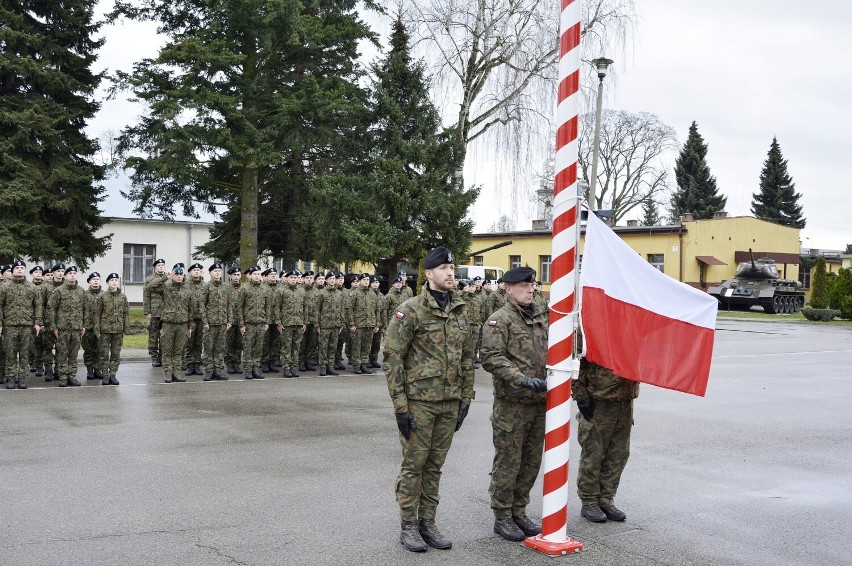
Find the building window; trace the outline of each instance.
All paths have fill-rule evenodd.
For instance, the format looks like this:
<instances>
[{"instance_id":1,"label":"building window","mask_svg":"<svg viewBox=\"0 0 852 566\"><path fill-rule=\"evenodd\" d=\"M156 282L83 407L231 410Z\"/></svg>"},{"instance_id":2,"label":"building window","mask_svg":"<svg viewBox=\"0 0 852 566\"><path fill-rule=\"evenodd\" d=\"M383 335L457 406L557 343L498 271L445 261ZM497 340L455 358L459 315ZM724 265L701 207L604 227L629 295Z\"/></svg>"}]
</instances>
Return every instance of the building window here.
<instances>
[{"instance_id":1,"label":"building window","mask_svg":"<svg viewBox=\"0 0 852 566\"><path fill-rule=\"evenodd\" d=\"M477 266L484 266L484 257L480 255L476 256L474 256L474 265Z\"/></svg>"},{"instance_id":2,"label":"building window","mask_svg":"<svg viewBox=\"0 0 852 566\"><path fill-rule=\"evenodd\" d=\"M125 284L143 284L146 278L153 273L153 263L156 252L156 246L143 244L124 244L123 251L123 280Z\"/></svg>"},{"instance_id":3,"label":"building window","mask_svg":"<svg viewBox=\"0 0 852 566\"><path fill-rule=\"evenodd\" d=\"M662 272L664 272L664 254L648 254L647 259L648 262L657 269Z\"/></svg>"},{"instance_id":4,"label":"building window","mask_svg":"<svg viewBox=\"0 0 852 566\"><path fill-rule=\"evenodd\" d=\"M799 281L804 289L810 288L811 279L811 275L810 270L806 268L804 264L800 264L799 275Z\"/></svg>"},{"instance_id":5,"label":"building window","mask_svg":"<svg viewBox=\"0 0 852 566\"><path fill-rule=\"evenodd\" d=\"M519 255L510 255L509 258L509 268L512 269L519 267L521 267L521 256Z\"/></svg>"},{"instance_id":6,"label":"building window","mask_svg":"<svg viewBox=\"0 0 852 566\"><path fill-rule=\"evenodd\" d=\"M543 283L550 283L550 278L551 256L547 255L548 256L539 256L539 280Z\"/></svg>"}]
</instances>

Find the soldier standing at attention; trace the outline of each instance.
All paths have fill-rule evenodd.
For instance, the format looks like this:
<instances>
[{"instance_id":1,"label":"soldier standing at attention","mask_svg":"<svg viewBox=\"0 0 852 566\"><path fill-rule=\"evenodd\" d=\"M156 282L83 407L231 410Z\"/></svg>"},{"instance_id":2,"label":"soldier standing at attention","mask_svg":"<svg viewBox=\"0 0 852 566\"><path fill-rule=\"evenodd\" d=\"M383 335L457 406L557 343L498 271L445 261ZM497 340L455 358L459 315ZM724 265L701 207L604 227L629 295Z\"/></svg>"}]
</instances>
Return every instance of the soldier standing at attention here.
<instances>
[{"instance_id":1,"label":"soldier standing at attention","mask_svg":"<svg viewBox=\"0 0 852 566\"><path fill-rule=\"evenodd\" d=\"M305 292L305 321L306 329L300 346L299 359L299 371L315 371L316 367L318 338L317 333L317 329L313 321L315 320L315 303L318 290L315 284L315 275L313 271L307 271L303 277L303 288Z\"/></svg>"},{"instance_id":2,"label":"soldier standing at attention","mask_svg":"<svg viewBox=\"0 0 852 566\"><path fill-rule=\"evenodd\" d=\"M396 484L396 497L400 506L401 520L400 542L408 550L418 552L427 551L427 545L441 549L449 549L453 543L439 532L435 522L436 511L439 501L439 484L442 468L455 433L462 425L474 395L474 377L465 302L455 289L454 260L448 248L438 246L427 254L424 265L427 282L420 295L401 304L390 320L384 351L384 359L389 391L393 403L402 451L402 465Z\"/></svg>"},{"instance_id":3,"label":"soldier standing at attention","mask_svg":"<svg viewBox=\"0 0 852 566\"><path fill-rule=\"evenodd\" d=\"M173 266L172 270L165 279L154 279L151 283L151 292L162 296L161 324L161 340L162 366L164 371L166 383L185 382L185 378L180 376L180 366L182 357L185 351L187 339L193 332L193 323L197 302L194 294L185 281L184 263L178 263Z\"/></svg>"},{"instance_id":4,"label":"soldier standing at attention","mask_svg":"<svg viewBox=\"0 0 852 566\"><path fill-rule=\"evenodd\" d=\"M319 376L334 375L339 375L335 370L334 357L339 335L344 327L344 323L341 293L337 290L335 273L330 271L324 279L322 274L317 276L316 281L319 290L316 301L316 325L319 329Z\"/></svg>"},{"instance_id":5,"label":"soldier standing at attention","mask_svg":"<svg viewBox=\"0 0 852 566\"><path fill-rule=\"evenodd\" d=\"M283 375L285 378L298 377L298 359L300 344L306 327L304 314L305 310L304 299L305 295L298 285L298 271L288 271L285 275L287 282L278 292L274 318L275 322L282 336L281 347L281 355Z\"/></svg>"},{"instance_id":6,"label":"soldier standing at attention","mask_svg":"<svg viewBox=\"0 0 852 566\"><path fill-rule=\"evenodd\" d=\"M578 494L582 504L580 514L591 522L624 521L627 515L613 505L613 501L629 455L630 436L633 422L633 400L638 396L639 382L622 378L609 369L582 359L578 379L572 381L572 396L578 404L578 436L581 452L578 474Z\"/></svg>"},{"instance_id":7,"label":"soldier standing at attention","mask_svg":"<svg viewBox=\"0 0 852 566\"><path fill-rule=\"evenodd\" d=\"M280 349L280 333L271 319L267 322L269 326L264 335L261 358L261 373L267 373L271 372L278 373L275 363L279 354L274 348ZM277 270L273 268L269 268L261 272L262 282L262 286L273 306L276 297L279 284Z\"/></svg>"},{"instance_id":8,"label":"soldier standing at attention","mask_svg":"<svg viewBox=\"0 0 852 566\"><path fill-rule=\"evenodd\" d=\"M43 376L43 369L44 361L43 356L44 332L34 332L32 346L30 353L30 372L34 372L37 377ZM43 270L41 266L37 265L30 269L30 274L38 296L38 300L42 303L42 313L46 304L46 297L44 293L46 286L44 285Z\"/></svg>"},{"instance_id":9,"label":"soldier standing at attention","mask_svg":"<svg viewBox=\"0 0 852 566\"><path fill-rule=\"evenodd\" d=\"M192 291L195 304L193 305L192 332L187 340L183 359L186 376L194 375L204 375L201 369L203 342L203 325L200 304L205 281L203 277L203 266L199 263L193 263L189 269L189 280L186 286Z\"/></svg>"},{"instance_id":10,"label":"soldier standing at attention","mask_svg":"<svg viewBox=\"0 0 852 566\"><path fill-rule=\"evenodd\" d=\"M494 393L493 411L491 417L495 453L490 483L491 507L495 515L494 532L507 540L518 541L541 533L541 528L526 515L526 508L530 499L529 494L537 478L541 463L545 432L546 394L546 374L548 335L548 312L533 302L535 271L527 266L510 269L503 277L508 301L488 318L483 330L482 359L485 370L492 374Z\"/></svg>"},{"instance_id":11,"label":"soldier standing at attention","mask_svg":"<svg viewBox=\"0 0 852 566\"><path fill-rule=\"evenodd\" d=\"M222 280L222 265L214 262L209 268L210 280L206 283L202 292L201 308L204 338L203 336L204 381L215 380L228 380L227 374L219 371L224 368L224 356L226 332L230 329L231 325L229 321L230 303L230 294L226 285Z\"/></svg>"},{"instance_id":12,"label":"soldier standing at attention","mask_svg":"<svg viewBox=\"0 0 852 566\"><path fill-rule=\"evenodd\" d=\"M348 326L348 322L351 318L351 303L350 290L344 287L346 276L341 272L337 272L335 278L337 291L341 294L341 306L345 325ZM351 356L351 334L347 328L342 331L338 337L338 341L335 356L335 369L340 370L345 370L346 366L343 362L343 355L345 348Z\"/></svg>"},{"instance_id":13,"label":"soldier standing at attention","mask_svg":"<svg viewBox=\"0 0 852 566\"><path fill-rule=\"evenodd\" d=\"M52 331L44 332L45 338L45 348L48 366L45 372L45 382L50 382L55 379L59 381L58 351L56 348L56 336ZM51 267L51 280L49 286L45 291L48 301L54 292L64 284L64 276L65 268L64 264L60 263ZM46 305L44 318L46 327L49 324L49 320L50 312Z\"/></svg>"},{"instance_id":14,"label":"soldier standing at attention","mask_svg":"<svg viewBox=\"0 0 852 566\"><path fill-rule=\"evenodd\" d=\"M371 276L370 281L370 287L377 299L378 314L377 312L378 331L373 334L371 342L367 367L378 368L382 367L378 360L378 356L381 346L381 344L388 321L387 316L387 309L385 296L379 291L380 281L378 276Z\"/></svg>"},{"instance_id":15,"label":"soldier standing at attention","mask_svg":"<svg viewBox=\"0 0 852 566\"><path fill-rule=\"evenodd\" d=\"M463 283L463 293L464 300L468 303L467 312L470 329L471 349L474 355L473 366L477 370L480 366L478 343L482 328L483 319L482 314L483 309L480 295L477 294L475 281L469 280Z\"/></svg>"},{"instance_id":16,"label":"soldier standing at attention","mask_svg":"<svg viewBox=\"0 0 852 566\"><path fill-rule=\"evenodd\" d=\"M99 359L99 347L98 338L94 332L95 322L95 304L99 295L101 294L101 285L100 274L97 272L91 272L87 278L88 288L86 292L86 296L88 301L87 312L87 317L84 323L85 332L81 340L81 344L83 351L83 360L87 371L86 376L87 380L99 379L103 379L98 361Z\"/></svg>"},{"instance_id":17,"label":"soldier standing at attention","mask_svg":"<svg viewBox=\"0 0 852 566\"><path fill-rule=\"evenodd\" d=\"M393 281L389 290L385 297L385 318L389 324L390 319L396 311L398 306L407 299L403 291L403 281L401 276L397 276Z\"/></svg>"},{"instance_id":18,"label":"soldier standing at attention","mask_svg":"<svg viewBox=\"0 0 852 566\"><path fill-rule=\"evenodd\" d=\"M50 330L56 339L59 387L82 385L76 378L78 353L80 348L80 341L85 332L84 322L87 318L89 306L85 291L80 287L76 279L77 273L77 266L69 266L64 272L64 283L57 288L51 295L48 304Z\"/></svg>"},{"instance_id":19,"label":"soldier standing at attention","mask_svg":"<svg viewBox=\"0 0 852 566\"><path fill-rule=\"evenodd\" d=\"M241 286L232 309L233 315L233 323L239 328L243 338L243 366L246 380L257 379L265 379L260 369L264 334L268 328L269 321L273 319L272 306L269 296L262 286L262 279L260 267L255 265L249 268L246 273L249 277L248 282Z\"/></svg>"},{"instance_id":20,"label":"soldier standing at attention","mask_svg":"<svg viewBox=\"0 0 852 566\"><path fill-rule=\"evenodd\" d=\"M161 294L156 293L152 294L150 288L151 282L158 280L166 280L167 276L165 272L165 259L156 259L153 263L154 272L146 280L143 289L143 310L149 323L148 330L148 347L149 355L152 361L152 367L162 367L162 362L160 336L162 324L161 320L162 298Z\"/></svg>"},{"instance_id":21,"label":"soldier standing at attention","mask_svg":"<svg viewBox=\"0 0 852 566\"><path fill-rule=\"evenodd\" d=\"M232 266L228 271L229 283L228 281L229 307L231 310L228 317L229 324L226 333L225 355L224 359L226 367L227 374L237 374L242 372L242 368L240 365L242 353L242 335L238 326L232 323L234 318L233 309L241 284L241 272L239 266Z\"/></svg>"},{"instance_id":22,"label":"soldier standing at attention","mask_svg":"<svg viewBox=\"0 0 852 566\"><path fill-rule=\"evenodd\" d=\"M25 279L25 263L21 260L16 260L11 265L12 280L0 284L0 335L3 339L4 348L5 384L6 389L27 389L28 361L32 344L33 332L37 337L43 330L43 313L40 295L32 282Z\"/></svg>"},{"instance_id":23,"label":"soldier standing at attention","mask_svg":"<svg viewBox=\"0 0 852 566\"><path fill-rule=\"evenodd\" d=\"M365 273L361 276L358 288L353 288L351 295L351 305L352 317L350 321L350 330L353 340L352 348L353 364L353 370L355 374L372 374L372 370L368 367L370 350L373 335L379 330L379 305L376 295L370 288L371 276Z\"/></svg>"},{"instance_id":24,"label":"soldier standing at attention","mask_svg":"<svg viewBox=\"0 0 852 566\"><path fill-rule=\"evenodd\" d=\"M413 291L408 284L408 277L406 272L403 268L398 272L397 277L401 278L402 284L401 289L403 294L405 298L402 300L406 300L413 297Z\"/></svg>"},{"instance_id":25,"label":"soldier standing at attention","mask_svg":"<svg viewBox=\"0 0 852 566\"><path fill-rule=\"evenodd\" d=\"M120 360L123 338L127 331L129 314L129 304L126 297L119 288L119 274L114 272L108 275L106 281L109 289L99 295L96 301L94 309L94 331L99 341L99 369L102 376L101 385L119 385L116 375Z\"/></svg>"}]
</instances>

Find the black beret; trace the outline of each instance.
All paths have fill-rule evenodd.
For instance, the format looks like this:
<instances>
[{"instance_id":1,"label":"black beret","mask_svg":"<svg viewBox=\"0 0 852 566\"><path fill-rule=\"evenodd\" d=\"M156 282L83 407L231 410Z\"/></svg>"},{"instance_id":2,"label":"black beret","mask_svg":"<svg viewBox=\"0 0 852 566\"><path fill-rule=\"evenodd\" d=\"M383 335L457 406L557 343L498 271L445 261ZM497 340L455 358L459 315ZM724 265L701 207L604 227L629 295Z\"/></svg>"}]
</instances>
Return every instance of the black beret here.
<instances>
[{"instance_id":1,"label":"black beret","mask_svg":"<svg viewBox=\"0 0 852 566\"><path fill-rule=\"evenodd\" d=\"M288 270L290 271L282 272L284 277L288 277L295 276L297 272L293 270Z\"/></svg>"},{"instance_id":2,"label":"black beret","mask_svg":"<svg viewBox=\"0 0 852 566\"><path fill-rule=\"evenodd\" d=\"M498 278L496 282L499 284L500 283L504 282L504 280L501 276L500 278Z\"/></svg>"},{"instance_id":3,"label":"black beret","mask_svg":"<svg viewBox=\"0 0 852 566\"><path fill-rule=\"evenodd\" d=\"M370 276L370 281L371 283L380 281L380 279L378 276L372 275L374 276Z\"/></svg>"},{"instance_id":4,"label":"black beret","mask_svg":"<svg viewBox=\"0 0 852 566\"><path fill-rule=\"evenodd\" d=\"M305 276L314 276L315 274L311 269L303 274Z\"/></svg>"},{"instance_id":5,"label":"black beret","mask_svg":"<svg viewBox=\"0 0 852 566\"><path fill-rule=\"evenodd\" d=\"M478 281L482 280L482 277L480 276L476 276L471 280L474 281Z\"/></svg>"},{"instance_id":6,"label":"black beret","mask_svg":"<svg viewBox=\"0 0 852 566\"><path fill-rule=\"evenodd\" d=\"M209 272L211 272L216 269L221 269L223 268L221 264L220 263L216 263L214 262L208 269Z\"/></svg>"},{"instance_id":7,"label":"black beret","mask_svg":"<svg viewBox=\"0 0 852 566\"><path fill-rule=\"evenodd\" d=\"M407 274L405 270L404 269L400 269L397 275L400 276L407 276Z\"/></svg>"},{"instance_id":8,"label":"black beret","mask_svg":"<svg viewBox=\"0 0 852 566\"><path fill-rule=\"evenodd\" d=\"M26 267L26 263L21 259L17 259L11 264L11 268L20 267Z\"/></svg>"},{"instance_id":9,"label":"black beret","mask_svg":"<svg viewBox=\"0 0 852 566\"><path fill-rule=\"evenodd\" d=\"M159 259L154 260L153 265L154 266L161 264L165 265L165 260L161 258Z\"/></svg>"},{"instance_id":10,"label":"black beret","mask_svg":"<svg viewBox=\"0 0 852 566\"><path fill-rule=\"evenodd\" d=\"M396 283L402 283L402 277L398 275L393 281L394 285Z\"/></svg>"},{"instance_id":11,"label":"black beret","mask_svg":"<svg viewBox=\"0 0 852 566\"><path fill-rule=\"evenodd\" d=\"M490 285L491 281L492 280L485 278L483 284L486 285Z\"/></svg>"},{"instance_id":12,"label":"black beret","mask_svg":"<svg viewBox=\"0 0 852 566\"><path fill-rule=\"evenodd\" d=\"M40 273L43 273L43 269L42 266L36 265L36 266L32 268L29 272L31 274L32 274L37 271Z\"/></svg>"},{"instance_id":13,"label":"black beret","mask_svg":"<svg viewBox=\"0 0 852 566\"><path fill-rule=\"evenodd\" d=\"M173 266L172 271L174 274L183 275L184 273L184 264L182 263L178 263Z\"/></svg>"},{"instance_id":14,"label":"black beret","mask_svg":"<svg viewBox=\"0 0 852 566\"><path fill-rule=\"evenodd\" d=\"M336 272L332 271L330 271L326 273L325 277L328 278L336 278L337 276Z\"/></svg>"},{"instance_id":15,"label":"black beret","mask_svg":"<svg viewBox=\"0 0 852 566\"><path fill-rule=\"evenodd\" d=\"M75 274L78 270L77 267L72 265L73 266L70 266L65 269L65 273L74 272Z\"/></svg>"},{"instance_id":16,"label":"black beret","mask_svg":"<svg viewBox=\"0 0 852 566\"><path fill-rule=\"evenodd\" d=\"M302 277L303 275L303 273L297 269L295 269L294 271L293 269L293 274L298 277Z\"/></svg>"},{"instance_id":17,"label":"black beret","mask_svg":"<svg viewBox=\"0 0 852 566\"><path fill-rule=\"evenodd\" d=\"M424 269L433 269L441 265L454 263L454 259L451 251L445 247L440 246L429 251L425 259L424 264Z\"/></svg>"},{"instance_id":18,"label":"black beret","mask_svg":"<svg viewBox=\"0 0 852 566\"><path fill-rule=\"evenodd\" d=\"M91 272L87 278L87 283L91 281L92 278L96 277L100 278L101 277L99 273L97 272Z\"/></svg>"},{"instance_id":19,"label":"black beret","mask_svg":"<svg viewBox=\"0 0 852 566\"><path fill-rule=\"evenodd\" d=\"M106 279L107 282L113 279L119 279L119 274L114 272L113 272L109 274Z\"/></svg>"},{"instance_id":20,"label":"black beret","mask_svg":"<svg viewBox=\"0 0 852 566\"><path fill-rule=\"evenodd\" d=\"M7 264L4 264L0 265L0 274L4 273L12 268L11 267L11 266Z\"/></svg>"},{"instance_id":21,"label":"black beret","mask_svg":"<svg viewBox=\"0 0 852 566\"><path fill-rule=\"evenodd\" d=\"M368 273L364 273L358 278L362 280L365 279L370 279L371 277Z\"/></svg>"},{"instance_id":22,"label":"black beret","mask_svg":"<svg viewBox=\"0 0 852 566\"><path fill-rule=\"evenodd\" d=\"M65 271L65 266L62 262L57 264L53 265L50 270L50 273L61 270Z\"/></svg>"},{"instance_id":23,"label":"black beret","mask_svg":"<svg viewBox=\"0 0 852 566\"><path fill-rule=\"evenodd\" d=\"M203 269L203 266L199 263L193 263L189 268L190 271L194 269Z\"/></svg>"},{"instance_id":24,"label":"black beret","mask_svg":"<svg viewBox=\"0 0 852 566\"><path fill-rule=\"evenodd\" d=\"M475 284L473 280L464 280L460 282L463 287L471 286L475 286Z\"/></svg>"},{"instance_id":25,"label":"black beret","mask_svg":"<svg viewBox=\"0 0 852 566\"><path fill-rule=\"evenodd\" d=\"M228 275L231 275L236 273L240 273L241 271L239 266L232 266L227 270Z\"/></svg>"},{"instance_id":26,"label":"black beret","mask_svg":"<svg viewBox=\"0 0 852 566\"><path fill-rule=\"evenodd\" d=\"M534 283L536 279L536 272L534 269L527 267L518 267L511 269L504 274L502 279L504 283L508 283L529 282Z\"/></svg>"},{"instance_id":27,"label":"black beret","mask_svg":"<svg viewBox=\"0 0 852 566\"><path fill-rule=\"evenodd\" d=\"M281 270L279 273L279 277L287 277L288 272L285 270Z\"/></svg>"},{"instance_id":28,"label":"black beret","mask_svg":"<svg viewBox=\"0 0 852 566\"><path fill-rule=\"evenodd\" d=\"M249 275L253 274L253 273L261 271L260 267L255 265L250 267L246 270L246 274Z\"/></svg>"},{"instance_id":29,"label":"black beret","mask_svg":"<svg viewBox=\"0 0 852 566\"><path fill-rule=\"evenodd\" d=\"M270 274L275 273L277 276L277 271L271 268L266 268L268 269L263 270L261 274L264 277L268 276Z\"/></svg>"},{"instance_id":30,"label":"black beret","mask_svg":"<svg viewBox=\"0 0 852 566\"><path fill-rule=\"evenodd\" d=\"M176 264L175 263L175 267L180 267L181 269L185 269L185 264L181 262Z\"/></svg>"}]
</instances>

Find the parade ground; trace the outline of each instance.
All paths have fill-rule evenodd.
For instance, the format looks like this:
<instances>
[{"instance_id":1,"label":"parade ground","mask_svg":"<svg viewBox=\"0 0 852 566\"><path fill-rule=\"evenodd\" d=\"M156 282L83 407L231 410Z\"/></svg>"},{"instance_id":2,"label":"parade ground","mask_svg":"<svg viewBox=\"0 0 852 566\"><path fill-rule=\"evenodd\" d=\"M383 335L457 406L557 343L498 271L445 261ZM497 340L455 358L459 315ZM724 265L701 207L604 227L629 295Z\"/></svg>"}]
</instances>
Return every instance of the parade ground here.
<instances>
[{"instance_id":1,"label":"parade ground","mask_svg":"<svg viewBox=\"0 0 852 566\"><path fill-rule=\"evenodd\" d=\"M591 524L580 517L574 479L580 451L572 439L568 534L586 544L584 553L552 559L495 535L487 490L493 452L489 416L492 400L490 374L477 370L475 400L444 466L437 525L454 543L452 550L412 554L398 544L399 520L393 489L401 455L384 374L322 377L307 372L297 379L232 380L165 384L161 372L143 361L122 364L117 388L91 381L78 388L61 389L32 376L29 391L0 391L0 409L5 433L0 441L0 565L186 565L581 564L655 565L660 564L825 565L850 564L852 553L852 327L802 323L719 320L710 383L705 399L645 386L636 402L631 454L615 503L629 516L624 523ZM535 486L529 515L541 517L541 482Z\"/></svg>"}]
</instances>

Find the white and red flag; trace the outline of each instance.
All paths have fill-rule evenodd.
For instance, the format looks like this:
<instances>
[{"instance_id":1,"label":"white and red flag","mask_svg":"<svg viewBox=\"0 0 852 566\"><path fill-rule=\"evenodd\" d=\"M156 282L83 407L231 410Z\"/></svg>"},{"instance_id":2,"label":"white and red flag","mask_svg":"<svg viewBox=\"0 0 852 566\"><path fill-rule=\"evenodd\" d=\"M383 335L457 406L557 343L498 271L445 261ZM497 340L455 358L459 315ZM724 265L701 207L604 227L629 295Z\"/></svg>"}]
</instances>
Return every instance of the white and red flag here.
<instances>
[{"instance_id":1,"label":"white and red flag","mask_svg":"<svg viewBox=\"0 0 852 566\"><path fill-rule=\"evenodd\" d=\"M667 276L642 258L594 214L590 213L586 227L585 242L579 279L581 290L581 315L587 359L612 370L620 376L633 380L701 396L705 394L710 370L718 302L714 297Z\"/></svg>"}]
</instances>

